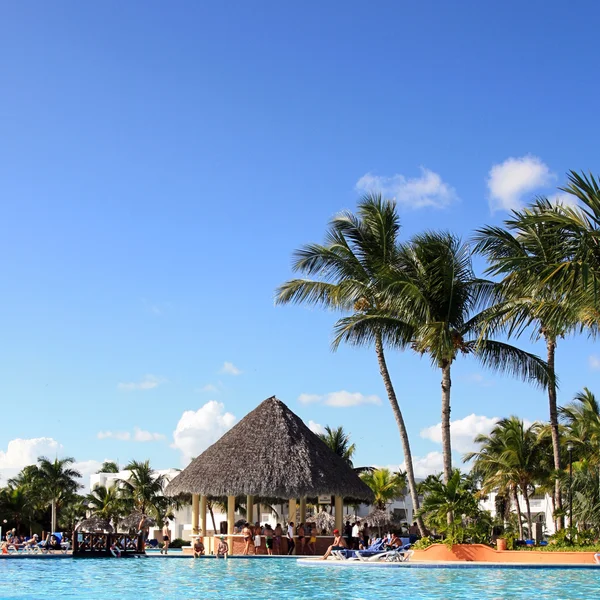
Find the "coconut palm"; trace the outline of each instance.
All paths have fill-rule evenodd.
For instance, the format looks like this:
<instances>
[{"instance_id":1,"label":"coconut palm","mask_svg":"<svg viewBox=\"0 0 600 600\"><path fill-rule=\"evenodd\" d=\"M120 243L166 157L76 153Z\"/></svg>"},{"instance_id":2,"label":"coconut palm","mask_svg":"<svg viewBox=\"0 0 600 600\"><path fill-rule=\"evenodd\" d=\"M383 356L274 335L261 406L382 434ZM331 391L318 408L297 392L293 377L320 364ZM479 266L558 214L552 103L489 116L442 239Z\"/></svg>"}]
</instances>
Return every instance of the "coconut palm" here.
<instances>
[{"instance_id":1,"label":"coconut palm","mask_svg":"<svg viewBox=\"0 0 600 600\"><path fill-rule=\"evenodd\" d=\"M132 501L134 510L139 511L144 514L152 512L156 518L161 518L160 511L158 507L163 497L163 490L166 482L163 475L159 475L152 469L148 460L142 462L133 460L125 466L124 470L129 471L128 478L120 481L120 485L122 489L124 498Z\"/></svg>"},{"instance_id":2,"label":"coconut palm","mask_svg":"<svg viewBox=\"0 0 600 600\"><path fill-rule=\"evenodd\" d=\"M395 203L375 194L363 197L359 204L356 216L347 211L338 215L331 221L324 244L308 244L296 252L293 266L293 270L307 275L310 279L293 279L280 286L276 292L276 304L292 303L320 305L330 309L362 315L369 310L382 309L386 302L387 275L393 268L399 248L399 235L400 225ZM374 346L380 371L391 407L399 430L411 499L416 510L419 506L419 498L416 489L411 448L405 422L389 372L384 351L384 340L378 324L365 321L363 328L370 328L370 337L364 342ZM412 328L407 325L400 327L397 321L394 339L396 347L404 348L411 338ZM418 524L422 535L427 534L422 521L419 517Z\"/></svg>"},{"instance_id":3,"label":"coconut palm","mask_svg":"<svg viewBox=\"0 0 600 600\"><path fill-rule=\"evenodd\" d=\"M460 529L456 522L462 517L471 518L476 517L479 513L478 501L475 497L470 481L456 468L446 483L435 477L431 478L426 488L422 506L419 511L431 528L448 534L453 538ZM448 515L453 515L453 519L448 519Z\"/></svg>"},{"instance_id":4,"label":"coconut palm","mask_svg":"<svg viewBox=\"0 0 600 600\"><path fill-rule=\"evenodd\" d=\"M94 487L86 497L87 505L91 515L112 522L114 531L117 531L117 527L120 519L126 511L126 502L124 502L121 491L118 487L113 485L109 487L99 486Z\"/></svg>"},{"instance_id":5,"label":"coconut palm","mask_svg":"<svg viewBox=\"0 0 600 600\"><path fill-rule=\"evenodd\" d=\"M70 467L74 462L73 458L69 457L52 461L43 456L38 458L38 463L33 478L42 496L51 507L51 527L52 531L56 531L57 519L57 513L60 509L61 505L67 501L82 487L76 480L81 477L81 473Z\"/></svg>"},{"instance_id":6,"label":"coconut palm","mask_svg":"<svg viewBox=\"0 0 600 600\"><path fill-rule=\"evenodd\" d=\"M356 449L355 443L350 443L350 434L345 432L342 426L336 428L332 428L329 425L325 426L325 433L317 434L333 452L339 456L352 468L353 468L352 458Z\"/></svg>"},{"instance_id":7,"label":"coconut palm","mask_svg":"<svg viewBox=\"0 0 600 600\"><path fill-rule=\"evenodd\" d=\"M538 357L506 343L482 337L482 329L491 308L487 304L493 295L494 283L476 277L472 268L472 254L468 245L462 243L459 238L449 233L428 232L414 237L408 244L403 244L396 254L393 272L388 275L385 295L388 302L381 308L370 309L340 320L336 327L336 342L365 343L373 340L375 330L391 346L403 347L405 343L404 334L410 324L412 348L419 353L428 355L433 365L441 370L442 409L441 420L444 472L444 481L448 483L453 474L450 429L451 367L459 355L471 355L485 367L501 373L513 375L540 385L547 385L549 377L546 364Z\"/></svg>"},{"instance_id":8,"label":"coconut palm","mask_svg":"<svg viewBox=\"0 0 600 600\"><path fill-rule=\"evenodd\" d=\"M120 468L117 462L113 461L104 461L101 466L97 473L119 473Z\"/></svg>"},{"instance_id":9,"label":"coconut palm","mask_svg":"<svg viewBox=\"0 0 600 600\"><path fill-rule=\"evenodd\" d=\"M561 420L564 424L566 437L574 444L576 455L589 460L598 465L600 461L598 450L600 446L600 406L594 395L588 388L584 388L582 392L578 392L571 403L564 407L559 407L559 413Z\"/></svg>"},{"instance_id":10,"label":"coconut palm","mask_svg":"<svg viewBox=\"0 0 600 600\"><path fill-rule=\"evenodd\" d=\"M11 524L13 523L19 533L22 524L29 524L32 512L32 506L31 501L24 487L5 487L0 490L0 513L6 517Z\"/></svg>"},{"instance_id":11,"label":"coconut palm","mask_svg":"<svg viewBox=\"0 0 600 600\"><path fill-rule=\"evenodd\" d=\"M555 472L560 472L561 464L555 360L557 341L575 329L580 321L581 307L574 299L576 295L566 293L564 286L551 281L547 276L548 270L567 263L573 254L572 245L565 243L566 235L565 229L544 218L562 211L546 199L540 198L534 202L530 208L522 211L513 211L511 217L504 222L505 227L485 227L476 232L477 250L486 256L489 263L486 274L503 277L497 290L499 299L495 308L495 314L489 315L489 328L503 328L511 335L519 336L531 326L533 340L543 338L546 346L548 367L551 376L547 387L554 463ZM559 511L562 505L560 482L556 478L554 496L555 505ZM532 220L532 216L540 217L538 221ZM560 529L560 520L557 524Z\"/></svg>"},{"instance_id":12,"label":"coconut palm","mask_svg":"<svg viewBox=\"0 0 600 600\"><path fill-rule=\"evenodd\" d=\"M406 489L406 474L402 472L398 472L394 473L387 468L380 468L362 474L361 478L371 489L375 496L374 503L377 509L381 510L385 510L387 504L395 500L404 496Z\"/></svg>"}]
</instances>

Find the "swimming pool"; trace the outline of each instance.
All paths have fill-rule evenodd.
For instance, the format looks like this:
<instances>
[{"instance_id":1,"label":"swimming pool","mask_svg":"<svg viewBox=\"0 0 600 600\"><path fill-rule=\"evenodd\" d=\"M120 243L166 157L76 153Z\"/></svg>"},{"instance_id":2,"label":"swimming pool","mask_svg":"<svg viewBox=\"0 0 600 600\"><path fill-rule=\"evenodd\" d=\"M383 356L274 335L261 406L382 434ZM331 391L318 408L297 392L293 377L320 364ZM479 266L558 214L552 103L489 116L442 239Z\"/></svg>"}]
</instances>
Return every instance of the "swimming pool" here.
<instances>
[{"instance_id":1,"label":"swimming pool","mask_svg":"<svg viewBox=\"0 0 600 600\"><path fill-rule=\"evenodd\" d=\"M254 560L232 559L226 561L147 558L130 559L0 560L0 598L62 598L98 599L108 597L123 600L158 598L173 600L204 598L217 599L233 598L254 600L275 598L335 600L339 598L388 600L392 598L473 600L478 599L520 598L587 599L597 597L600 586L600 570L538 569L534 570L481 568L476 569L418 568L383 569L340 569L325 565L321 568L303 567L290 560Z\"/></svg>"}]
</instances>

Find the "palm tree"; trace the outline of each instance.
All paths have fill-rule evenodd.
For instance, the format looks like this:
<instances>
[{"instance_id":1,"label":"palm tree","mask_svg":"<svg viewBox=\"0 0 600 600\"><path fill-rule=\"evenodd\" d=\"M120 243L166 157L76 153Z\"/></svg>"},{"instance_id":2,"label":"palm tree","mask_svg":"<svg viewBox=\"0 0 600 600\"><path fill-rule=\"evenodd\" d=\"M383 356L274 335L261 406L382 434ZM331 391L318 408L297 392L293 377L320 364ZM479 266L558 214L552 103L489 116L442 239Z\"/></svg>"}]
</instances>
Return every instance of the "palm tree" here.
<instances>
[{"instance_id":1,"label":"palm tree","mask_svg":"<svg viewBox=\"0 0 600 600\"><path fill-rule=\"evenodd\" d=\"M387 468L379 468L372 471L361 474L361 479L370 487L374 494L375 498L374 504L378 510L385 510L387 504L399 498L404 496L406 489L406 474L403 472L394 473Z\"/></svg>"},{"instance_id":2,"label":"palm tree","mask_svg":"<svg viewBox=\"0 0 600 600\"><path fill-rule=\"evenodd\" d=\"M353 468L352 458L356 449L355 443L350 443L350 435L344 431L343 426L332 428L328 424L325 428L325 433L317 434L332 451L343 459L347 463L350 468Z\"/></svg>"},{"instance_id":3,"label":"palm tree","mask_svg":"<svg viewBox=\"0 0 600 600\"><path fill-rule=\"evenodd\" d=\"M453 539L459 529L456 524L457 518L464 516L470 518L476 517L479 513L478 503L469 480L456 468L447 483L443 482L438 478L434 477L430 479L426 488L422 506L419 511L432 529L449 534ZM448 515L453 515L452 519L448 519Z\"/></svg>"},{"instance_id":4,"label":"palm tree","mask_svg":"<svg viewBox=\"0 0 600 600\"><path fill-rule=\"evenodd\" d=\"M113 461L104 461L101 466L97 473L120 473L120 468L117 462Z\"/></svg>"},{"instance_id":5,"label":"palm tree","mask_svg":"<svg viewBox=\"0 0 600 600\"><path fill-rule=\"evenodd\" d=\"M378 331L389 345L401 347L405 345L404 333L409 323L412 330L411 345L416 352L429 355L433 366L441 370L442 409L441 421L444 468L444 481L448 483L453 474L450 429L451 367L460 354L474 356L483 366L501 373L507 373L543 385L548 383L547 365L538 357L508 344L482 337L482 331L490 310L488 303L494 289L493 282L476 278L472 268L472 255L469 247L450 233L429 232L415 237L397 251L393 272L389 274L385 292L388 302L382 309L373 309L342 319L338 324L336 341L347 341L353 343L367 343L373 339L373 331Z\"/></svg>"},{"instance_id":6,"label":"palm tree","mask_svg":"<svg viewBox=\"0 0 600 600\"><path fill-rule=\"evenodd\" d=\"M513 211L511 217L504 222L505 227L485 227L477 231L476 239L478 251L485 255L489 263L486 274L503 278L497 290L499 301L495 308L495 314L489 314L489 327L503 328L511 335L519 336L533 324L533 339L543 338L546 345L549 374L548 397L554 464L557 474L561 469L561 461L555 361L557 342L575 328L580 320L581 307L575 301L576 295L565 293L564 287L548 281L548 270L568 262L573 253L572 246L565 242L567 232L544 218L562 211L544 198L538 198L529 209L522 211ZM559 511L562 506L560 481L555 479L554 504ZM562 521L557 519L557 528L562 527ZM532 220L533 215L540 220Z\"/></svg>"},{"instance_id":7,"label":"palm tree","mask_svg":"<svg viewBox=\"0 0 600 600\"><path fill-rule=\"evenodd\" d=\"M120 519L124 515L125 509L125 503L118 487L114 485L109 487L99 486L94 487L86 497L87 505L92 515L99 517L113 523L114 530L117 531L117 527Z\"/></svg>"},{"instance_id":8,"label":"palm tree","mask_svg":"<svg viewBox=\"0 0 600 600\"><path fill-rule=\"evenodd\" d=\"M129 471L129 478L120 481L125 499L131 499L135 509L145 514L152 512L159 520L161 517L158 506L162 502L158 499L163 497L163 489L166 481L163 475L157 475L150 465L150 461L136 461L134 460L125 466L124 470Z\"/></svg>"},{"instance_id":9,"label":"palm tree","mask_svg":"<svg viewBox=\"0 0 600 600\"><path fill-rule=\"evenodd\" d=\"M283 284L276 292L276 304L296 303L323 306L330 309L362 315L369 310L384 308L386 301L387 275L393 268L399 248L398 238L400 225L395 203L384 199L379 195L367 195L359 202L357 216L347 211L334 217L327 232L325 244L308 244L295 253L293 270L306 274L310 279L294 279ZM363 328L370 329L370 337L364 342L374 345L380 371L391 407L399 430L411 498L416 511L420 505L416 487L411 448L405 422L389 372L384 351L384 338L377 323L364 322ZM413 330L408 326L397 327L394 338L396 347L404 347L410 339ZM418 524L422 536L427 534L422 521L419 517ZM334 350L339 343L339 339L334 345ZM356 339L352 343L362 343Z\"/></svg>"},{"instance_id":10,"label":"palm tree","mask_svg":"<svg viewBox=\"0 0 600 600\"><path fill-rule=\"evenodd\" d=\"M69 457L52 461L43 456L38 458L37 470L35 471L34 480L43 497L47 500L47 504L51 505L51 527L52 531L56 531L57 519L57 513L64 502L69 499L82 487L76 480L81 477L81 473L70 467L74 462L74 458Z\"/></svg>"},{"instance_id":11,"label":"palm tree","mask_svg":"<svg viewBox=\"0 0 600 600\"><path fill-rule=\"evenodd\" d=\"M31 502L24 486L13 488L9 486L0 490L0 512L8 517L9 522L14 523L18 532L20 533L21 525L28 522L30 518L32 510Z\"/></svg>"},{"instance_id":12,"label":"palm tree","mask_svg":"<svg viewBox=\"0 0 600 600\"><path fill-rule=\"evenodd\" d=\"M499 421L488 436L479 435L474 440L481 445L479 451L465 455L465 461L474 459L474 470L480 472L483 478L482 492L497 490L501 493L507 493L513 498L519 519L519 536L523 536L518 495L519 489L526 504L526 516L530 535L532 535L532 519L530 505L530 497L535 491L537 482L544 477L542 466L543 447L539 437L540 425L536 424L525 428L523 421L514 416Z\"/></svg>"}]
</instances>

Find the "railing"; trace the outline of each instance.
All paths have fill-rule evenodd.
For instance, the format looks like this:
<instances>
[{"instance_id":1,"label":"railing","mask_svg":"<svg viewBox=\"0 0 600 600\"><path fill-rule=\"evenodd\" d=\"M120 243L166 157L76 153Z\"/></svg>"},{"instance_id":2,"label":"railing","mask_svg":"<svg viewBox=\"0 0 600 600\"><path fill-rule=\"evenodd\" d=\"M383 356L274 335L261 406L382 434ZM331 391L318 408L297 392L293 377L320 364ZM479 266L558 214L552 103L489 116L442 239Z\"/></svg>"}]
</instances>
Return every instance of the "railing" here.
<instances>
[{"instance_id":1,"label":"railing","mask_svg":"<svg viewBox=\"0 0 600 600\"><path fill-rule=\"evenodd\" d=\"M75 531L73 535L73 556L112 556L111 547L114 544L122 556L127 555L144 554L144 545L142 536L132 536L128 534L120 533L96 533Z\"/></svg>"}]
</instances>

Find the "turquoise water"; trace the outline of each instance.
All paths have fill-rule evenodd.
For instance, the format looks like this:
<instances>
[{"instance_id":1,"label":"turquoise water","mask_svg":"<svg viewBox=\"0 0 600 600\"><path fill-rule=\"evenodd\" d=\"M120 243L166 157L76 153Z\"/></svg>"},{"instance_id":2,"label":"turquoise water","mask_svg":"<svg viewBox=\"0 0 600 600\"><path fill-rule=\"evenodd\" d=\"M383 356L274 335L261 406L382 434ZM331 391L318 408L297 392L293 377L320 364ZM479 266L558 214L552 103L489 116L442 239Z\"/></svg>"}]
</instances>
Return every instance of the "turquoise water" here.
<instances>
[{"instance_id":1,"label":"turquoise water","mask_svg":"<svg viewBox=\"0 0 600 600\"><path fill-rule=\"evenodd\" d=\"M303 567L290 560L249 560L231 559L227 561L147 558L143 559L128 559L0 560L0 598L58 598L136 600L155 598L170 600L201 599L238 599L261 600L277 598L326 600L349 599L445 599L462 600L531 598L572 599L590 599L600 596L600 570L522 569L437 569L409 568L387 569L320 567Z\"/></svg>"}]
</instances>

